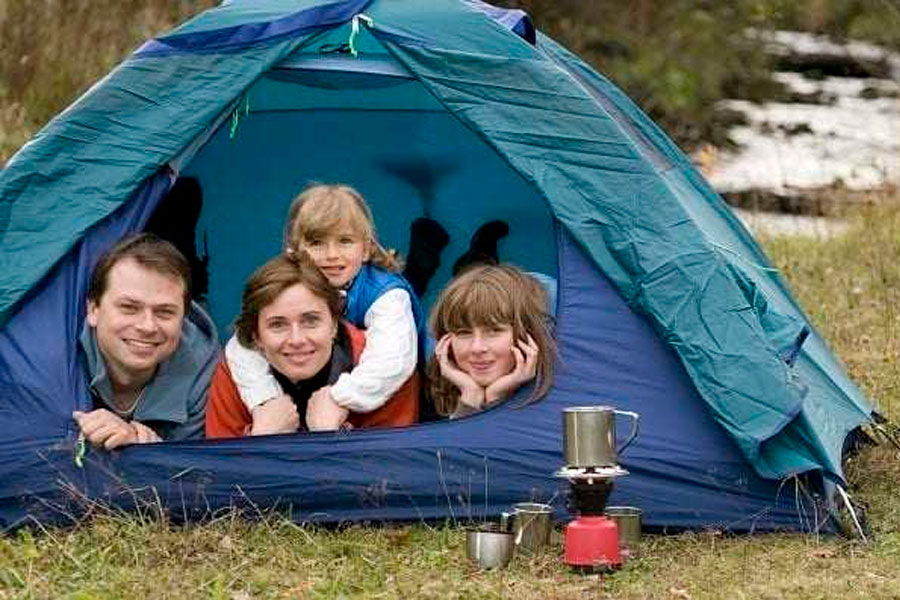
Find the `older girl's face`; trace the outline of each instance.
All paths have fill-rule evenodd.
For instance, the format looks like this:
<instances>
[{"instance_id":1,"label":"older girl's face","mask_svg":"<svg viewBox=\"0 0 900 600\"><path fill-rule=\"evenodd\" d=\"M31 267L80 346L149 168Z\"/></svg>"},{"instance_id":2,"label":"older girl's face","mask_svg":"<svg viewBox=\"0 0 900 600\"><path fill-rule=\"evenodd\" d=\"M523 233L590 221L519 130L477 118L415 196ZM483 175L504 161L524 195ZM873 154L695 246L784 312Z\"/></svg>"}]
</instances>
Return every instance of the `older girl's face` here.
<instances>
[{"instance_id":1,"label":"older girl's face","mask_svg":"<svg viewBox=\"0 0 900 600\"><path fill-rule=\"evenodd\" d=\"M451 343L451 350L457 366L471 377L480 387L487 387L501 377L511 372L515 366L515 358L511 350L515 341L512 325L503 325L478 326L453 332Z\"/></svg>"},{"instance_id":2,"label":"older girl's face","mask_svg":"<svg viewBox=\"0 0 900 600\"><path fill-rule=\"evenodd\" d=\"M271 303L259 312L257 327L257 346L270 365L294 383L311 378L327 364L331 356L338 325L330 313L326 302L302 284L295 284L284 291Z\"/></svg>"}]
</instances>

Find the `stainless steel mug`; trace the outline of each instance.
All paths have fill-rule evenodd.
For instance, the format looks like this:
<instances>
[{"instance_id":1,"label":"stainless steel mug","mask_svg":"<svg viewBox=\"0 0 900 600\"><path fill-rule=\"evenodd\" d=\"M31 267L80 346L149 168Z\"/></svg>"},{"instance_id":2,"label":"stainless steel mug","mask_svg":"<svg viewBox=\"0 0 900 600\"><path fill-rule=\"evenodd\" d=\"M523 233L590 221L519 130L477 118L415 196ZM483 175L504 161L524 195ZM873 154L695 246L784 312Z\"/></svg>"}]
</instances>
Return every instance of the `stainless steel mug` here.
<instances>
[{"instance_id":1,"label":"stainless steel mug","mask_svg":"<svg viewBox=\"0 0 900 600\"><path fill-rule=\"evenodd\" d=\"M515 535L511 532L479 528L466 530L466 537L467 557L482 569L502 568L506 566L512 558L515 547Z\"/></svg>"},{"instance_id":2,"label":"stainless steel mug","mask_svg":"<svg viewBox=\"0 0 900 600\"><path fill-rule=\"evenodd\" d=\"M618 453L624 451L632 442L638 433L639 415L633 412L617 410L609 406L582 406L563 409L563 429L565 460L567 466L579 468L588 467L610 467L618 464ZM625 442L618 449L616 443L615 420L618 414L632 419L632 428Z\"/></svg>"},{"instance_id":3,"label":"stainless steel mug","mask_svg":"<svg viewBox=\"0 0 900 600\"><path fill-rule=\"evenodd\" d=\"M610 506L605 509L604 514L606 516L616 523L618 528L620 549L623 555L633 557L639 554L641 538L641 524L642 510L636 507L620 506Z\"/></svg>"},{"instance_id":4,"label":"stainless steel mug","mask_svg":"<svg viewBox=\"0 0 900 600\"><path fill-rule=\"evenodd\" d=\"M513 505L512 513L501 513L501 530L510 531L515 535L514 541L517 551L523 551L527 553L536 553L548 544L552 527L552 514L553 510L550 505L539 503L523 502Z\"/></svg>"}]
</instances>

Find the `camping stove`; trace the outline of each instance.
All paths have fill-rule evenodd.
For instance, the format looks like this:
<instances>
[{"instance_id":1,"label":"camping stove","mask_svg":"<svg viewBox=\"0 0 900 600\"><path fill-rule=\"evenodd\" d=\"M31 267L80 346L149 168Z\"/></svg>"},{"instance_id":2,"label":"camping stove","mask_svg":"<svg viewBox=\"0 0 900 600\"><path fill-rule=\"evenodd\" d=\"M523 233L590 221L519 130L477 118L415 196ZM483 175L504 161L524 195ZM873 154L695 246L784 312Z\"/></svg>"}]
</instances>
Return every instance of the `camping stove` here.
<instances>
[{"instance_id":1,"label":"camping stove","mask_svg":"<svg viewBox=\"0 0 900 600\"><path fill-rule=\"evenodd\" d=\"M565 527L564 560L570 566L585 570L614 568L620 566L622 562L617 525L603 514L613 486L614 479L627 474L626 470L616 465L611 467L581 468L566 467L557 471L556 475L569 480L568 510L577 516Z\"/></svg>"},{"instance_id":2,"label":"camping stove","mask_svg":"<svg viewBox=\"0 0 900 600\"><path fill-rule=\"evenodd\" d=\"M617 524L603 514L615 479L629 473L618 464L618 453L630 444L637 434L639 417L636 413L616 410L608 406L569 407L563 411L564 450L567 465L555 474L569 481L568 509L577 516L565 527L564 560L570 566L586 570L615 568L622 564ZM633 420L631 433L620 449L616 449L615 415L627 416Z\"/></svg>"}]
</instances>

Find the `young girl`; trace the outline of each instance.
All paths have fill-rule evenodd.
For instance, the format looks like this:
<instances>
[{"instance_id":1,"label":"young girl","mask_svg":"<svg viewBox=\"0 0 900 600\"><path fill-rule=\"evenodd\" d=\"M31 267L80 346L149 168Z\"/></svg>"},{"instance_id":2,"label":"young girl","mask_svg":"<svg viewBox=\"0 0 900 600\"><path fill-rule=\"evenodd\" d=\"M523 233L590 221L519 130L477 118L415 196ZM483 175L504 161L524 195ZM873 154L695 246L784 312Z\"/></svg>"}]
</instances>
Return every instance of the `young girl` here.
<instances>
[{"instance_id":1,"label":"young girl","mask_svg":"<svg viewBox=\"0 0 900 600\"><path fill-rule=\"evenodd\" d=\"M501 264L473 267L456 277L439 295L431 315L431 326L438 343L428 366L429 393L438 413L455 418L476 412L508 397L526 382L536 380L529 400L536 400L544 396L551 386L556 349L551 334L546 295L541 284L515 267Z\"/></svg>"},{"instance_id":2,"label":"young girl","mask_svg":"<svg viewBox=\"0 0 900 600\"><path fill-rule=\"evenodd\" d=\"M424 321L418 301L410 285L398 274L399 264L393 252L385 250L377 241L371 211L362 196L353 188L345 185L315 184L306 188L291 204L285 229L284 248L286 255L306 251L331 285L345 293L344 318L356 327L365 329L366 344L358 363L349 373L343 373L323 396L343 412L368 413L379 408L396 393L418 394L419 384L416 366L424 336ZM259 352L241 345L233 336L225 350L227 363L244 403L250 410L284 393Z\"/></svg>"}]
</instances>

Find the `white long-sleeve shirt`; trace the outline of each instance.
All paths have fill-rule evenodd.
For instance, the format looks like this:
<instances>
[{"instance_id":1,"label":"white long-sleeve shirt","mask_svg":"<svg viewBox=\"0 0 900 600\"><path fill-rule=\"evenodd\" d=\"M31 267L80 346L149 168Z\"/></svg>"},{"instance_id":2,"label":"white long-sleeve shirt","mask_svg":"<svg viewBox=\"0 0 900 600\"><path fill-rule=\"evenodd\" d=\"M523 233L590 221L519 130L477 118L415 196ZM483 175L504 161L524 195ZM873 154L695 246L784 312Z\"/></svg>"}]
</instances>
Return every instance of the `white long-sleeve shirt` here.
<instances>
[{"instance_id":1,"label":"white long-sleeve shirt","mask_svg":"<svg viewBox=\"0 0 900 600\"><path fill-rule=\"evenodd\" d=\"M353 412L367 413L380 408L413 373L417 360L417 331L409 295L404 289L393 289L381 295L370 307L364 317L366 344L358 363L351 372L342 374L331 388L332 397L340 405ZM225 347L226 361L244 404L251 409L283 393L266 360L258 351L242 346L234 335Z\"/></svg>"}]
</instances>

